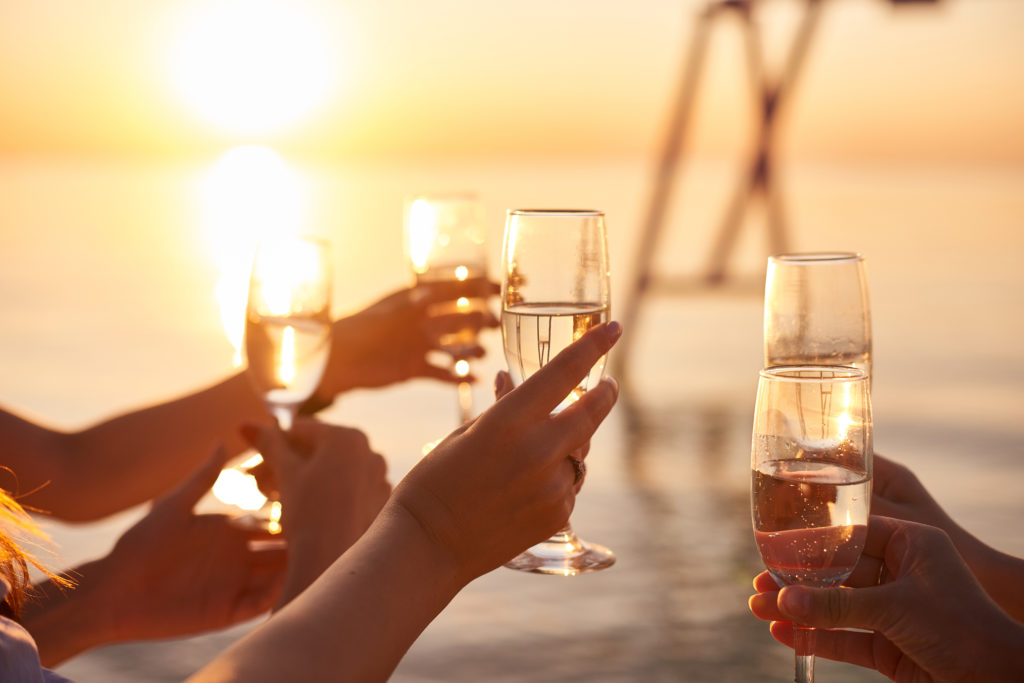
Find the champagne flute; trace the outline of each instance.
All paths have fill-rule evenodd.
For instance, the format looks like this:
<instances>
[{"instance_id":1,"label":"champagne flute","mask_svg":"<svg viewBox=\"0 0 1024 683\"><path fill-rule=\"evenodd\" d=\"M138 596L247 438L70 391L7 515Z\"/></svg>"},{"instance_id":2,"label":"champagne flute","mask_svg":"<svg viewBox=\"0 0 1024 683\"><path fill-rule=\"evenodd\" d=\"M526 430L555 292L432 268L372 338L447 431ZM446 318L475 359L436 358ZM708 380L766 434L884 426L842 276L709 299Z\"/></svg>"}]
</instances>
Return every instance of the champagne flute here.
<instances>
[{"instance_id":1,"label":"champagne flute","mask_svg":"<svg viewBox=\"0 0 1024 683\"><path fill-rule=\"evenodd\" d=\"M331 275L329 247L326 241L310 238L277 238L261 245L254 258L246 311L245 346L249 377L284 431L288 431L301 404L311 396L320 381L329 357L331 332L330 302L331 298Z\"/></svg>"},{"instance_id":2,"label":"champagne flute","mask_svg":"<svg viewBox=\"0 0 1024 683\"><path fill-rule=\"evenodd\" d=\"M482 207L476 196L468 192L415 196L406 203L404 222L407 255L417 284L465 281L486 278L486 231ZM451 356L457 377L466 378L470 371L469 356L477 345L477 329L470 324L442 335L438 340L440 348ZM464 314L487 310L486 301L482 298L461 297L455 301L436 304L430 312L437 315ZM458 387L459 424L464 424L473 418L472 385L467 381L459 381Z\"/></svg>"},{"instance_id":3,"label":"champagne flute","mask_svg":"<svg viewBox=\"0 0 1024 683\"><path fill-rule=\"evenodd\" d=\"M501 324L505 355L512 381L518 385L548 362L550 358L584 334L590 328L609 320L610 288L607 242L604 213L591 210L509 210L507 215L502 258L503 271ZM524 552L505 565L510 568L546 574L571 575L608 568L615 562L614 552L604 547L580 540L567 520L565 527L554 536ZM606 358L602 358L574 390L552 412L557 413L573 403L590 387L599 382L604 372Z\"/></svg>"},{"instance_id":4,"label":"champagne flute","mask_svg":"<svg viewBox=\"0 0 1024 683\"><path fill-rule=\"evenodd\" d=\"M326 241L311 238L289 237L264 242L257 250L252 267L246 313L244 343L247 362L247 375L284 432L290 430L299 406L312 395L324 372L330 351L331 325L330 309L331 281L329 247ZM252 471L264 461L258 453L239 465L223 470L213 489L214 496L245 511L235 520L241 525L280 533L280 502L260 492Z\"/></svg>"},{"instance_id":5,"label":"champagne flute","mask_svg":"<svg viewBox=\"0 0 1024 683\"><path fill-rule=\"evenodd\" d=\"M765 367L806 364L852 366L872 374L872 344L869 300L863 258L860 254L843 252L777 254L769 258L766 276L764 314Z\"/></svg>"},{"instance_id":6,"label":"champagne flute","mask_svg":"<svg viewBox=\"0 0 1024 683\"><path fill-rule=\"evenodd\" d=\"M752 436L752 457L751 512L755 539L765 565L779 586L800 584L817 587L838 586L851 574L863 550L866 538L871 496L873 442L869 376L861 369L832 366L788 366L763 369L759 378ZM814 630L794 623L796 683L813 682L814 660Z\"/></svg>"}]
</instances>

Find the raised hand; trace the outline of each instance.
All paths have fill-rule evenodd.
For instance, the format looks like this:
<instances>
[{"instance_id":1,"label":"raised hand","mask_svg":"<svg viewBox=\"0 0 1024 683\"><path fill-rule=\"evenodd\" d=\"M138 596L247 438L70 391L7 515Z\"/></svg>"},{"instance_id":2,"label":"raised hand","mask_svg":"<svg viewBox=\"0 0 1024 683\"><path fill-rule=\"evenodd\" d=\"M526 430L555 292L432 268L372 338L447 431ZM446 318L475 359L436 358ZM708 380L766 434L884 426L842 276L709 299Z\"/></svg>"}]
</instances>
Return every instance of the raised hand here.
<instances>
[{"instance_id":1,"label":"raised hand","mask_svg":"<svg viewBox=\"0 0 1024 683\"><path fill-rule=\"evenodd\" d=\"M608 352L622 331L616 322L594 328L512 392L506 379L499 388L500 400L466 428L458 430L426 456L395 489L394 500L411 513L436 541L449 548L470 579L504 563L519 552L557 532L570 517L578 487L570 457L585 457L591 435L613 406L617 396L615 380L607 379L555 417L549 414L581 380L598 358ZM445 477L444 472L458 473Z\"/></svg>"},{"instance_id":2,"label":"raised hand","mask_svg":"<svg viewBox=\"0 0 1024 683\"><path fill-rule=\"evenodd\" d=\"M1019 653L1024 644L1024 626L1012 619L988 597L959 556L947 535L935 527L872 515L863 557L843 588L785 587L781 591L766 571L755 578L753 587L760 592L750 598L750 610L759 618L772 621L771 633L777 640L793 647L793 621L817 628L814 654L876 670L896 681L1021 680L1024 670ZM869 633L834 629L847 628L867 629Z\"/></svg>"},{"instance_id":3,"label":"raised hand","mask_svg":"<svg viewBox=\"0 0 1024 683\"><path fill-rule=\"evenodd\" d=\"M435 315L431 311L435 304L460 298L484 298L498 294L499 286L485 279L477 278L464 281L449 281L423 284L397 291L356 314L340 319L334 323L331 354L323 379L307 409L327 403L337 394L350 389L379 387L414 378L429 378L452 383L467 380L458 376L449 368L431 364L427 353L438 349L439 335L469 326L478 330L498 325L496 318L490 313L472 312L464 314ZM478 345L468 356L479 357L485 353Z\"/></svg>"}]
</instances>

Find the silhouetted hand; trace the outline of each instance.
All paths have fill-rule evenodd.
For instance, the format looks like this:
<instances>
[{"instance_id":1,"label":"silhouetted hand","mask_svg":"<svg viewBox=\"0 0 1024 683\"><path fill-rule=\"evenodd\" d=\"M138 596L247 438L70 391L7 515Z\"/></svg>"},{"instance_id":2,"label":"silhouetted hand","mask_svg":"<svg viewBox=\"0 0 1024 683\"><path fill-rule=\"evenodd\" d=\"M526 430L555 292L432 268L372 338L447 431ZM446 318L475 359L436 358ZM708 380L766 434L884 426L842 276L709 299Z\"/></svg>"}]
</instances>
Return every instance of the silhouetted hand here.
<instances>
[{"instance_id":1,"label":"silhouetted hand","mask_svg":"<svg viewBox=\"0 0 1024 683\"><path fill-rule=\"evenodd\" d=\"M118 606L114 621L119 631L118 640L165 637L188 634L222 627L251 618L268 610L276 598L281 585L285 563L284 553L279 549L250 550L249 543L255 534L234 527L226 515L193 514L192 507L213 485L226 459L223 449L219 451L177 489L155 502L150 513L121 537L105 561L118 595Z\"/></svg>"},{"instance_id":2,"label":"silhouetted hand","mask_svg":"<svg viewBox=\"0 0 1024 683\"><path fill-rule=\"evenodd\" d=\"M489 312L473 312L441 315L435 314L436 304L461 298L487 298L500 292L500 286L481 277L460 282L456 281L425 284L397 291L356 314L340 319L334 323L331 354L323 379L311 403L313 408L328 403L338 393L356 388L375 388L414 378L430 378L452 383L467 380L454 373L452 369L431 364L427 353L438 349L439 336L467 327L478 329L497 327L498 320ZM483 347L477 346L468 353L468 357L481 357L484 353Z\"/></svg>"},{"instance_id":3,"label":"silhouetted hand","mask_svg":"<svg viewBox=\"0 0 1024 683\"><path fill-rule=\"evenodd\" d=\"M1024 581L1024 560L1009 555L989 546L955 522L940 506L910 469L875 453L873 461L873 478L872 513L934 526L946 532L975 577L1001 608L1019 621L1024 620L1024 590L1020 589Z\"/></svg>"},{"instance_id":4,"label":"silhouetted hand","mask_svg":"<svg viewBox=\"0 0 1024 683\"><path fill-rule=\"evenodd\" d=\"M815 636L814 654L876 670L896 681L1022 680L1024 669L1020 653L1024 645L1024 625L1013 620L989 598L959 556L947 535L935 527L872 515L863 556L844 587L829 588L790 586L780 590L767 571L755 577L754 588L760 592L750 598L750 609L759 619L772 620L771 633L778 641L793 647L793 621L820 629ZM870 633L830 629L839 628L867 629Z\"/></svg>"},{"instance_id":5,"label":"silhouetted hand","mask_svg":"<svg viewBox=\"0 0 1024 683\"><path fill-rule=\"evenodd\" d=\"M386 476L386 463L383 457L371 450L366 436L359 430L322 423L310 418L298 418L287 435L274 425L245 425L243 432L250 444L264 456L266 464L272 469L280 492L283 534L288 543L288 576L278 606L283 605L300 592L364 533L389 497L391 488Z\"/></svg>"}]
</instances>

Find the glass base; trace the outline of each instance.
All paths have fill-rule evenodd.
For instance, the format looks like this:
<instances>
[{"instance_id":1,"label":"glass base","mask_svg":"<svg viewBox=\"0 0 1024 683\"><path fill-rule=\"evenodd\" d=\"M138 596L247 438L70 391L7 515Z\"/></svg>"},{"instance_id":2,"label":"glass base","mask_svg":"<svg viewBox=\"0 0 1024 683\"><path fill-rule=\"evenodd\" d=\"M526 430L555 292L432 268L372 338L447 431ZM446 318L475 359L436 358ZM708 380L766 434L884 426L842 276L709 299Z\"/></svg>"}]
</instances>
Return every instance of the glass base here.
<instances>
[{"instance_id":1,"label":"glass base","mask_svg":"<svg viewBox=\"0 0 1024 683\"><path fill-rule=\"evenodd\" d=\"M569 576L606 569L614 564L616 558L611 550L600 545L583 541L570 529L558 533L545 541L530 548L504 565L505 567L516 570L543 574Z\"/></svg>"}]
</instances>

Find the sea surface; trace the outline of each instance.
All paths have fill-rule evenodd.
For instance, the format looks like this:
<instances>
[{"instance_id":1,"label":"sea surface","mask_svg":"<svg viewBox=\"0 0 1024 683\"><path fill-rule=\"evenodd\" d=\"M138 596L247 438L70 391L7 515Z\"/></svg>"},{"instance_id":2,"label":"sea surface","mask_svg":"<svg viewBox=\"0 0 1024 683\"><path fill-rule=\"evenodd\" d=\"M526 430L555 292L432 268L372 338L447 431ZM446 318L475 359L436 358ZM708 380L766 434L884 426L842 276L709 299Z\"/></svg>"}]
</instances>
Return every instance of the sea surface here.
<instances>
[{"instance_id":1,"label":"sea surface","mask_svg":"<svg viewBox=\"0 0 1024 683\"><path fill-rule=\"evenodd\" d=\"M334 246L336 315L357 309L410 282L402 247L402 201L413 192L467 190L479 192L488 213L493 268L497 267L505 209L533 207L600 208L607 212L612 254L614 319L632 313L628 357L612 358L624 395L593 441L587 482L572 518L579 534L614 548L619 561L608 571L568 579L497 570L470 584L421 636L392 676L397 683L476 681L791 681L792 657L746 609L751 579L761 568L750 528L748 495L750 426L761 347L761 298L766 249L762 210L755 202L737 242L729 272L756 285L736 293L699 289L680 295L628 299L653 175L646 160L379 161L287 166L262 192L226 181L216 160L166 165L136 160L0 159L0 405L56 428L77 429L122 411L189 392L237 370L216 295L237 280L237 260L260 230L287 225L328 237ZM866 256L874 331L876 451L909 465L954 517L990 545L1024 555L1024 213L1024 168L925 165L793 163L779 169L791 250L857 250ZM364 429L397 480L420 458L421 446L456 427L456 396L450 387L419 381L345 395L322 417ZM723 160L683 165L651 270L653 277L700 274L734 187L737 167ZM253 624L191 638L105 647L75 658L58 671L80 682L180 681ZM143 510L131 510L99 523L76 527L49 523L64 566L102 555ZM487 333L475 399L479 411L489 403L490 379L503 364L498 334ZM821 661L819 681L873 681L878 674ZM291 188L276 204L263 206L281 186Z\"/></svg>"}]
</instances>

